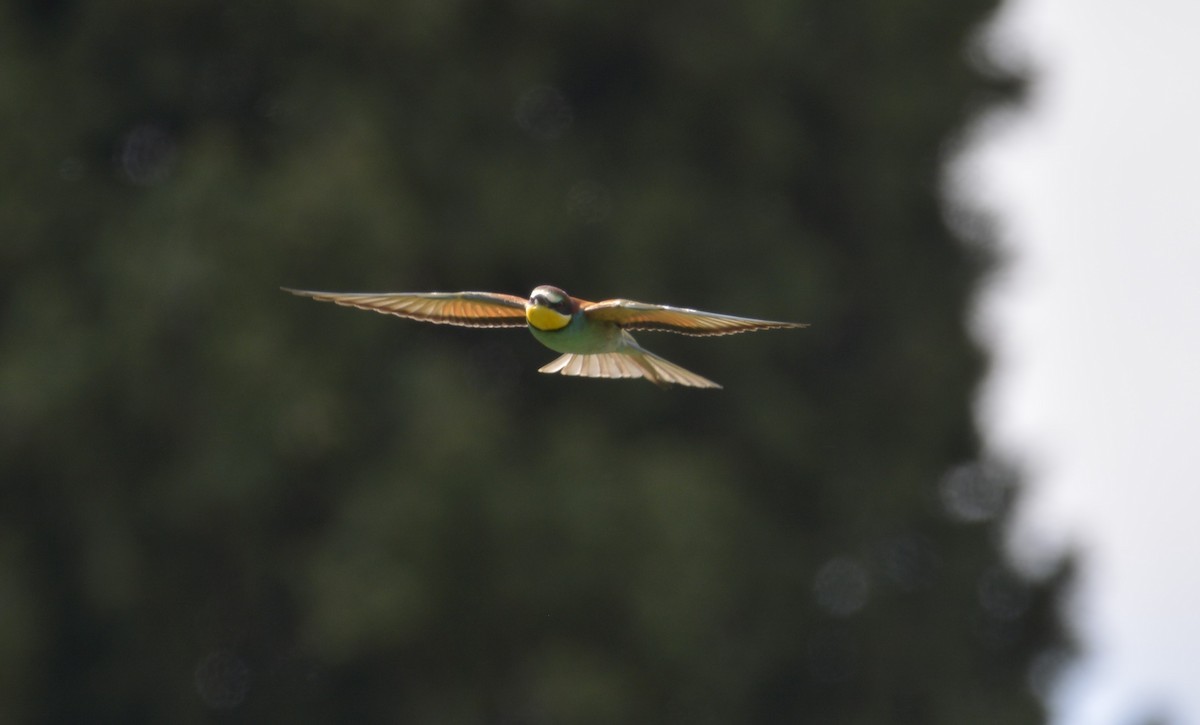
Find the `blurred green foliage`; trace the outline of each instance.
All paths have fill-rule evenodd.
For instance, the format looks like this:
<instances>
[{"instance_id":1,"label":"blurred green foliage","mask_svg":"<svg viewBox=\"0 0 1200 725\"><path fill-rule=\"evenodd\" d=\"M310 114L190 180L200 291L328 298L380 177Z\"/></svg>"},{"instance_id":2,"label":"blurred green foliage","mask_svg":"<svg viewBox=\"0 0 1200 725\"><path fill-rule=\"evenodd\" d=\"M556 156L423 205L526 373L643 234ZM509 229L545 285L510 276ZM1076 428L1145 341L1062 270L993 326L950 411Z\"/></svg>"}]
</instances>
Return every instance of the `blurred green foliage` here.
<instances>
[{"instance_id":1,"label":"blurred green foliage","mask_svg":"<svg viewBox=\"0 0 1200 725\"><path fill-rule=\"evenodd\" d=\"M1037 723L1045 715L1036 693L1071 649L1056 608L1069 568L1033 581L1006 563L999 540L1017 488L1012 473L982 456L971 403L986 361L967 329L968 305L991 259L985 230L957 223L941 192L944 163L978 113L1017 94L1018 83L971 54L971 41L997 0L756 0L740 3L413 0L213 2L10 0L0 3L0 714L2 722L873 723ZM279 285L336 290L494 290L520 294L546 282L585 298L624 297L813 323L812 329L705 341L643 336L648 347L727 386L717 393L538 375L552 355L523 333L426 326L294 299Z\"/></svg>"}]
</instances>

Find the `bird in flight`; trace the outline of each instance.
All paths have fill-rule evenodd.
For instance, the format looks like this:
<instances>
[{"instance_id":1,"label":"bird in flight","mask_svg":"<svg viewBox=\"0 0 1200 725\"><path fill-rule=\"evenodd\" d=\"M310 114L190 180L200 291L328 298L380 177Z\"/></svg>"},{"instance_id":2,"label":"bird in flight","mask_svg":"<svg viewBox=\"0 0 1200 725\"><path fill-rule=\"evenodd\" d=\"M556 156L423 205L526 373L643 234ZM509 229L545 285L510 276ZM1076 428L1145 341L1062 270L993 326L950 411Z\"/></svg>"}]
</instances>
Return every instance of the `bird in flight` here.
<instances>
[{"instance_id":1,"label":"bird in flight","mask_svg":"<svg viewBox=\"0 0 1200 725\"><path fill-rule=\"evenodd\" d=\"M513 295L485 292L425 293L333 293L282 288L288 292L326 302L427 322L468 327L526 327L541 344L563 355L544 366L538 372L597 378L644 378L660 387L671 384L702 388L721 388L716 383L643 349L629 331L648 330L673 332L696 336L712 336L771 329L808 327L800 323L769 321L620 299L590 302L570 296L558 287L543 285L534 289L527 300Z\"/></svg>"}]
</instances>

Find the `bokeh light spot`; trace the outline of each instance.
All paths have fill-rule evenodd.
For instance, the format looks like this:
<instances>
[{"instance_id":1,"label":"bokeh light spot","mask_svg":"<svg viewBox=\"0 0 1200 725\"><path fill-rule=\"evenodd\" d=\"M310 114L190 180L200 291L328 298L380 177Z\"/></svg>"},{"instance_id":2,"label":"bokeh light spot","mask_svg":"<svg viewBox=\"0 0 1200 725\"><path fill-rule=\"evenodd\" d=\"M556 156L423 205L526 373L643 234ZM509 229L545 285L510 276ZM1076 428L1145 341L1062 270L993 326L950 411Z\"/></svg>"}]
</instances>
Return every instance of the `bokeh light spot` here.
<instances>
[{"instance_id":1,"label":"bokeh light spot","mask_svg":"<svg viewBox=\"0 0 1200 725\"><path fill-rule=\"evenodd\" d=\"M517 102L514 116L517 123L524 131L537 140L549 141L561 138L574 121L573 112L568 99L558 90L550 86L537 86L525 92Z\"/></svg>"},{"instance_id":2,"label":"bokeh light spot","mask_svg":"<svg viewBox=\"0 0 1200 725\"><path fill-rule=\"evenodd\" d=\"M127 133L120 143L116 161L120 170L128 180L137 185L150 186L161 184L170 176L177 156L177 146L173 136L158 124L146 123L137 126Z\"/></svg>"},{"instance_id":3,"label":"bokeh light spot","mask_svg":"<svg viewBox=\"0 0 1200 725\"><path fill-rule=\"evenodd\" d=\"M835 557L822 566L814 579L814 595L819 606L836 617L848 617L860 611L867 602L870 590L870 582L866 570L855 560L849 557Z\"/></svg>"},{"instance_id":4,"label":"bokeh light spot","mask_svg":"<svg viewBox=\"0 0 1200 725\"><path fill-rule=\"evenodd\" d=\"M611 213L611 199L608 189L604 185L588 180L584 180L573 185L567 193L566 207L568 214L587 224L592 224L604 221Z\"/></svg>"},{"instance_id":5,"label":"bokeh light spot","mask_svg":"<svg viewBox=\"0 0 1200 725\"><path fill-rule=\"evenodd\" d=\"M946 513L957 521L970 523L990 520L1000 513L1005 502L1009 478L998 466L984 463L969 463L952 468L942 479L940 486L940 497Z\"/></svg>"},{"instance_id":6,"label":"bokeh light spot","mask_svg":"<svg viewBox=\"0 0 1200 725\"><path fill-rule=\"evenodd\" d=\"M244 661L234 653L222 649L209 654L201 659L195 670L194 676L196 689L199 696L206 705L214 709L232 709L243 702L250 689L250 670Z\"/></svg>"}]
</instances>

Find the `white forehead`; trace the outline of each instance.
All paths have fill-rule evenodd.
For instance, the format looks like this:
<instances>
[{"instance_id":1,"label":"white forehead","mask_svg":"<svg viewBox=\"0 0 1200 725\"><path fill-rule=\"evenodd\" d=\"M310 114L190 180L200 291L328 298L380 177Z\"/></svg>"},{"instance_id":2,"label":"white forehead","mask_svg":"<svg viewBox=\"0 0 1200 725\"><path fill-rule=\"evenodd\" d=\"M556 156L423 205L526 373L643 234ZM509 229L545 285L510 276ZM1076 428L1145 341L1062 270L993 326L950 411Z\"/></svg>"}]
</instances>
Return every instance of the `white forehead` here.
<instances>
[{"instance_id":1,"label":"white forehead","mask_svg":"<svg viewBox=\"0 0 1200 725\"><path fill-rule=\"evenodd\" d=\"M554 287L545 285L535 288L531 294L531 298L533 296L540 295L553 302L561 301L565 298L565 294L560 290Z\"/></svg>"}]
</instances>

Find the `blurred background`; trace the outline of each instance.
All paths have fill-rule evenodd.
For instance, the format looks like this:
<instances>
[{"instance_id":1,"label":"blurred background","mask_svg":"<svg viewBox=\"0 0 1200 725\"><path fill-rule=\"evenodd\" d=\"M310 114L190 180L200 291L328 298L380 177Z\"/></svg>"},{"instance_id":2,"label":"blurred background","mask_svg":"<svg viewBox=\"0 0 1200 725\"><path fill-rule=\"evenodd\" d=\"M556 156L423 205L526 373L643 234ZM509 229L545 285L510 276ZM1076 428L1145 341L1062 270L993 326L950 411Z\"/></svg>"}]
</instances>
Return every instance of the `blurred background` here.
<instances>
[{"instance_id":1,"label":"blurred background","mask_svg":"<svg viewBox=\"0 0 1200 725\"><path fill-rule=\"evenodd\" d=\"M948 189L947 166L975 136L981 120L1020 101L1025 81L979 42L996 0L585 3L566 0L281 2L5 0L0 5L0 714L2 722L825 723L1039 723L1076 646L1060 612L1075 564L1062 554L1019 568L1005 548L1008 525L1025 488L1020 461L983 445L974 410L990 358L971 326L979 294L999 256L991 211ZM717 393L538 375L552 355L522 332L441 328L294 299L278 286L354 291L486 289L521 294L545 282L590 299L617 296L813 324L809 330L715 339L642 338L654 351L727 386Z\"/></svg>"},{"instance_id":2,"label":"blurred background","mask_svg":"<svg viewBox=\"0 0 1200 725\"><path fill-rule=\"evenodd\" d=\"M1072 548L1082 553L1069 611L1084 654L1051 698L1052 721L1066 725L1102 723L1200 723L1200 624L1200 561L1197 557L1195 512L1200 505L1200 453L1194 441L1200 428L1200 351L1194 339L1200 318L1194 271L1200 267L1200 134L1200 85L1193 80L1200 63L1200 4L1186 0L1151 0L1136 4L1083 0L1018 0L1006 3L987 33L986 46L1008 67L1035 67L1028 103L1018 113L993 115L989 132L958 163L956 189L999 213L999 235L1011 258L983 296L977 326L997 355L981 401L981 418L991 449L1022 462L1029 485L1010 530L1010 548L1026 566L1039 568L1049 555Z\"/></svg>"}]
</instances>

